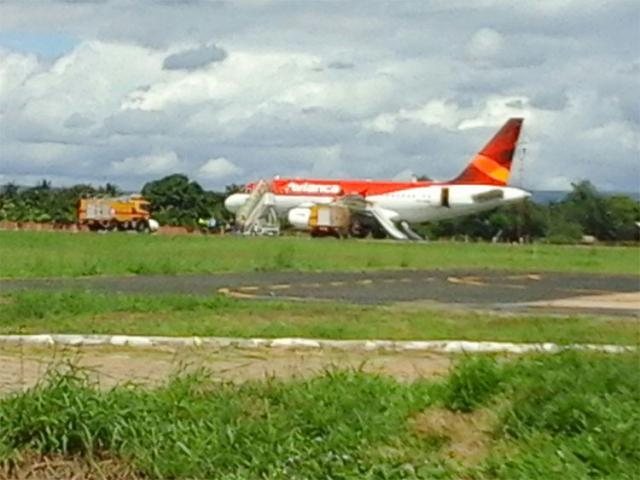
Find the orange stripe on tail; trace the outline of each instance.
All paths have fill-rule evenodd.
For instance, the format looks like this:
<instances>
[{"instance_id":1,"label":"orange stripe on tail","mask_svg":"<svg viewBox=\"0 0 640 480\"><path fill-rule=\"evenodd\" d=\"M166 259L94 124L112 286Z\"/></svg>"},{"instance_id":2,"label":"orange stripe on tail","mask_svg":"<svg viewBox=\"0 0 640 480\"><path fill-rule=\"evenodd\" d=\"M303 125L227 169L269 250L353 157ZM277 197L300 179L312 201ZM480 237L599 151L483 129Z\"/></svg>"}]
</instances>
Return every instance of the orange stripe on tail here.
<instances>
[{"instance_id":1,"label":"orange stripe on tail","mask_svg":"<svg viewBox=\"0 0 640 480\"><path fill-rule=\"evenodd\" d=\"M506 122L500 130L485 146L474 158L468 166L452 183L463 184L478 184L497 185L502 186L506 185L509 178L513 157L522 126L523 119L519 118L512 118Z\"/></svg>"}]
</instances>

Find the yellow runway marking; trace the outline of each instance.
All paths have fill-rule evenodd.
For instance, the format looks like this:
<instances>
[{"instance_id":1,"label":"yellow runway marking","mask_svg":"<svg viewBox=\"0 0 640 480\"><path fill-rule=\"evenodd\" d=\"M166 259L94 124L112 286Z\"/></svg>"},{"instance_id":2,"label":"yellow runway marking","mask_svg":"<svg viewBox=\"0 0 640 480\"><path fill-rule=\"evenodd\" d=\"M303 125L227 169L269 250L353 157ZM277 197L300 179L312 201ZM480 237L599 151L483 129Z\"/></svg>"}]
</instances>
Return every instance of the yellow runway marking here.
<instances>
[{"instance_id":1,"label":"yellow runway marking","mask_svg":"<svg viewBox=\"0 0 640 480\"><path fill-rule=\"evenodd\" d=\"M479 277L472 277L447 277L447 281L454 284L470 285L477 286L487 286L487 284L481 281Z\"/></svg>"},{"instance_id":2,"label":"yellow runway marking","mask_svg":"<svg viewBox=\"0 0 640 480\"><path fill-rule=\"evenodd\" d=\"M237 291L230 290L229 288L219 288L217 291L218 293L232 298L245 299L252 299L256 298L256 296L251 294L246 293L242 293Z\"/></svg>"},{"instance_id":3,"label":"yellow runway marking","mask_svg":"<svg viewBox=\"0 0 640 480\"><path fill-rule=\"evenodd\" d=\"M288 289L292 286L288 284L276 284L270 286L270 289L275 290L281 290Z\"/></svg>"},{"instance_id":4,"label":"yellow runway marking","mask_svg":"<svg viewBox=\"0 0 640 480\"><path fill-rule=\"evenodd\" d=\"M398 280L401 282L406 283L411 283L414 281L410 278L402 278Z\"/></svg>"},{"instance_id":5,"label":"yellow runway marking","mask_svg":"<svg viewBox=\"0 0 640 480\"><path fill-rule=\"evenodd\" d=\"M330 284L328 285L335 286L342 286L346 284L346 282L342 281L333 281L328 283Z\"/></svg>"},{"instance_id":6,"label":"yellow runway marking","mask_svg":"<svg viewBox=\"0 0 640 480\"><path fill-rule=\"evenodd\" d=\"M317 283L303 283L299 285L300 287L307 288L318 288L322 286L321 284L316 282Z\"/></svg>"},{"instance_id":7,"label":"yellow runway marking","mask_svg":"<svg viewBox=\"0 0 640 480\"><path fill-rule=\"evenodd\" d=\"M257 296L252 294L239 292L235 291L230 291L227 295L233 298L244 299L251 299L260 298Z\"/></svg>"},{"instance_id":8,"label":"yellow runway marking","mask_svg":"<svg viewBox=\"0 0 640 480\"><path fill-rule=\"evenodd\" d=\"M512 280L531 280L538 281L542 279L542 276L538 274L524 274L520 275L514 275L508 276L505 278Z\"/></svg>"},{"instance_id":9,"label":"yellow runway marking","mask_svg":"<svg viewBox=\"0 0 640 480\"><path fill-rule=\"evenodd\" d=\"M598 295L615 294L619 292L609 290L595 289L583 288L568 288L560 290L573 293L585 294Z\"/></svg>"},{"instance_id":10,"label":"yellow runway marking","mask_svg":"<svg viewBox=\"0 0 640 480\"><path fill-rule=\"evenodd\" d=\"M354 283L361 285L370 285L374 282L372 280L368 279L365 279L357 281Z\"/></svg>"},{"instance_id":11,"label":"yellow runway marking","mask_svg":"<svg viewBox=\"0 0 640 480\"><path fill-rule=\"evenodd\" d=\"M260 289L260 287L258 286L240 286L236 288L236 290L247 291L256 291Z\"/></svg>"}]
</instances>

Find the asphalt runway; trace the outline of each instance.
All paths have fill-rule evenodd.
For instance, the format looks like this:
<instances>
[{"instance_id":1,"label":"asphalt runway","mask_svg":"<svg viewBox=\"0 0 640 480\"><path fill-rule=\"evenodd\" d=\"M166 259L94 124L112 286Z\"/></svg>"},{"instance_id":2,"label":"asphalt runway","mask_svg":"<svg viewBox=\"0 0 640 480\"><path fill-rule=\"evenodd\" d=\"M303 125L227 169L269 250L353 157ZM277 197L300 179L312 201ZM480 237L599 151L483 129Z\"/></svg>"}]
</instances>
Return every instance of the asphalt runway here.
<instances>
[{"instance_id":1,"label":"asphalt runway","mask_svg":"<svg viewBox=\"0 0 640 480\"><path fill-rule=\"evenodd\" d=\"M0 280L0 293L22 290L50 290L81 289L105 292L157 294L184 294L207 295L220 293L240 298L272 299L323 300L342 301L359 304L385 304L401 302L422 302L452 306L498 310L546 310L620 314L640 316L640 277L624 275L582 274L539 272L514 272L488 270L412 270L403 269L362 272L271 272L229 273L198 275L100 277L63 279Z\"/></svg>"}]
</instances>

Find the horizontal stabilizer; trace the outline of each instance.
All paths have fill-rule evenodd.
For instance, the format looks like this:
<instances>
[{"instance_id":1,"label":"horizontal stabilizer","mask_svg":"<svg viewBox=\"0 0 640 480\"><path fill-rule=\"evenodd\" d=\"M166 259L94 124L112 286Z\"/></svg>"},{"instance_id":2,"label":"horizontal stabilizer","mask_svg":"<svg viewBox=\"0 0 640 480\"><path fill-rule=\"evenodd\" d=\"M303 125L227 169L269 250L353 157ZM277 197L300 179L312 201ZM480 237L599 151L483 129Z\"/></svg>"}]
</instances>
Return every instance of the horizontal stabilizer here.
<instances>
[{"instance_id":1,"label":"horizontal stabilizer","mask_svg":"<svg viewBox=\"0 0 640 480\"><path fill-rule=\"evenodd\" d=\"M504 191L500 189L494 189L474 195L472 197L474 203L482 203L490 201L501 200L504 198Z\"/></svg>"}]
</instances>

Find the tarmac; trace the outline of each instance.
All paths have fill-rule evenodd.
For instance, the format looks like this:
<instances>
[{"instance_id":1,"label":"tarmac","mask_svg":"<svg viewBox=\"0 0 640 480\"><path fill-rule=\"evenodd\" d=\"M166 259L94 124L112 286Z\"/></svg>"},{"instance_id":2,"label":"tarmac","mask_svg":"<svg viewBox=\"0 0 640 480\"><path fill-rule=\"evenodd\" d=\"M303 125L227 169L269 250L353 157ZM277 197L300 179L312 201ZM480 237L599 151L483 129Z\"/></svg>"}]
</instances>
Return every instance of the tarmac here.
<instances>
[{"instance_id":1,"label":"tarmac","mask_svg":"<svg viewBox=\"0 0 640 480\"><path fill-rule=\"evenodd\" d=\"M584 273L522 272L491 270L448 269L418 270L401 269L358 272L269 272L223 273L200 275L171 275L38 279L0 280L0 293L24 290L48 290L55 291L77 289L101 292L140 294L185 294L202 295L223 294L238 298L261 299L281 299L305 301L334 301L361 304L387 304L407 302L439 306L494 310L602 314L622 315L640 317L640 277L629 275L588 274Z\"/></svg>"}]
</instances>

